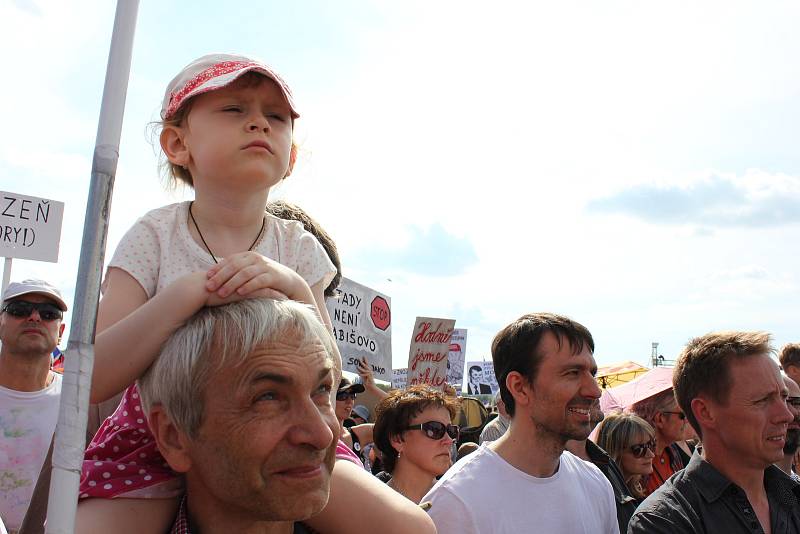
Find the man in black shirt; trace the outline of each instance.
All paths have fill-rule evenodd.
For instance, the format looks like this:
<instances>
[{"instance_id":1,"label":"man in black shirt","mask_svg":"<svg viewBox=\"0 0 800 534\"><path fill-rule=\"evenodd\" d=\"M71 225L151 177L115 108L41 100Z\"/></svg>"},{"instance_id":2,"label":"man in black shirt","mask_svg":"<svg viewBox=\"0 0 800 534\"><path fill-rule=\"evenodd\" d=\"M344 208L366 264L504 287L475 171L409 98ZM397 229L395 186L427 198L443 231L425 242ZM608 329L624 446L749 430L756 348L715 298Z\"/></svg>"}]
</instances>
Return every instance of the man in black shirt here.
<instances>
[{"instance_id":1,"label":"man in black shirt","mask_svg":"<svg viewBox=\"0 0 800 534\"><path fill-rule=\"evenodd\" d=\"M628 534L735 533L770 533L779 534L800 533L800 485L772 464L782 458L788 423L794 419L786 403L787 391L776 362L772 359L769 334L760 332L721 332L708 334L690 341L679 357L673 380L677 401L703 443L703 450L694 454L686 468L673 476L642 503L629 524Z\"/></svg>"}]
</instances>

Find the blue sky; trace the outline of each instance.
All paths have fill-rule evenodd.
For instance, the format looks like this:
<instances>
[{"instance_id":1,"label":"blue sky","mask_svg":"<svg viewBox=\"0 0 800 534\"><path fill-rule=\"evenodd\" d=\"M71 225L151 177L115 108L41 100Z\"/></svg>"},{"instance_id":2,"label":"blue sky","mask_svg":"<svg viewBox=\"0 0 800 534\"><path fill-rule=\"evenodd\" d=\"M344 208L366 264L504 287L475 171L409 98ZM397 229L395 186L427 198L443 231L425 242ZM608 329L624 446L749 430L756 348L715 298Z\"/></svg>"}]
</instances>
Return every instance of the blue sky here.
<instances>
[{"instance_id":1,"label":"blue sky","mask_svg":"<svg viewBox=\"0 0 800 534\"><path fill-rule=\"evenodd\" d=\"M295 173L272 194L303 206L324 225L339 244L346 276L392 296L394 365L404 367L415 315L449 317L468 330L467 360L488 359L491 336L511 320L530 311L556 311L582 321L596 336L598 362L647 361L654 340L668 359L674 357L688 339L714 329L762 329L774 333L776 345L799 340L800 243L800 64L796 61L798 4L791 2L506 2L358 1L237 2L235 8L215 2L141 2L106 257L136 218L151 208L191 196L189 192L164 191L147 125L156 118L165 85L186 62L214 50L257 55L273 65L291 84L302 113L296 133L303 152ZM14 261L13 278L41 275L73 293L96 126L114 11L113 2L25 2L0 3L0 46L9 51L1 93L5 126L0 133L0 189L66 202L59 264Z\"/></svg>"}]
</instances>

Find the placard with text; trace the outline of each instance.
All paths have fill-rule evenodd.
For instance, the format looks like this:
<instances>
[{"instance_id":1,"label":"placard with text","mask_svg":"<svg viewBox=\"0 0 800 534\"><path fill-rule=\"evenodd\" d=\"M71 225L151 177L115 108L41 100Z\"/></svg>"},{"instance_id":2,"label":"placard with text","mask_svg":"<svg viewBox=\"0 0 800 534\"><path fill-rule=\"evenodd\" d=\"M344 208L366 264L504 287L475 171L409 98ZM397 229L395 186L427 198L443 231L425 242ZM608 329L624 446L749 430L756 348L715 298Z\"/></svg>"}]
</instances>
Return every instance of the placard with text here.
<instances>
[{"instance_id":1,"label":"placard with text","mask_svg":"<svg viewBox=\"0 0 800 534\"><path fill-rule=\"evenodd\" d=\"M412 335L409 353L408 368L408 385L427 384L442 390L447 381L447 365L451 339L455 324L455 320L437 318L417 317Z\"/></svg>"},{"instance_id":2,"label":"placard with text","mask_svg":"<svg viewBox=\"0 0 800 534\"><path fill-rule=\"evenodd\" d=\"M326 306L332 322L333 334L342 357L343 370L358 373L357 361L364 358L371 367L375 378L387 382L392 382L391 328L391 311L390 298L368 287L343 277L339 288L340 294L338 298L326 298Z\"/></svg>"}]
</instances>

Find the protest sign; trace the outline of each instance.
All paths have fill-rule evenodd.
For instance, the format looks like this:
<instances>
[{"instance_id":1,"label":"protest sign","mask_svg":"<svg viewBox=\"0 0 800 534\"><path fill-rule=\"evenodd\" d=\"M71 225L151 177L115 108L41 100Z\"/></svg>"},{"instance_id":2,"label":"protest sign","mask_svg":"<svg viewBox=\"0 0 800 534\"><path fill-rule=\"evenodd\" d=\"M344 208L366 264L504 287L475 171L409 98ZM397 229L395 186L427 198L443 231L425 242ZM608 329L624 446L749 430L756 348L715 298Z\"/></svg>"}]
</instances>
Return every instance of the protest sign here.
<instances>
[{"instance_id":1,"label":"protest sign","mask_svg":"<svg viewBox=\"0 0 800 534\"><path fill-rule=\"evenodd\" d=\"M408 385L427 384L442 390L447 380L447 364L452 333L456 320L422 317L417 317L412 335L409 353L408 368Z\"/></svg>"},{"instance_id":2,"label":"protest sign","mask_svg":"<svg viewBox=\"0 0 800 534\"><path fill-rule=\"evenodd\" d=\"M333 334L342 357L343 370L358 373L357 361L364 358L370 366L376 379L388 382L392 382L391 329L391 321L390 298L370 288L346 278L342 278L339 298L326 298L326 306L333 325Z\"/></svg>"},{"instance_id":3,"label":"protest sign","mask_svg":"<svg viewBox=\"0 0 800 534\"><path fill-rule=\"evenodd\" d=\"M0 256L7 258L15 258L51 262L57 262L63 217L64 203L47 199L0 191Z\"/></svg>"},{"instance_id":4,"label":"protest sign","mask_svg":"<svg viewBox=\"0 0 800 534\"><path fill-rule=\"evenodd\" d=\"M475 395L483 394L488 395L495 393L500 389L495 375L492 361L471 361L466 364L467 369L466 374L466 394Z\"/></svg>"},{"instance_id":5,"label":"protest sign","mask_svg":"<svg viewBox=\"0 0 800 534\"><path fill-rule=\"evenodd\" d=\"M405 389L407 385L407 380L408 368L402 368L400 369L393 369L393 373L392 386L395 389Z\"/></svg>"},{"instance_id":6,"label":"protest sign","mask_svg":"<svg viewBox=\"0 0 800 534\"><path fill-rule=\"evenodd\" d=\"M462 388L464 365L466 349L467 333L467 329L457 328L453 330L449 350L448 361L447 382L457 390Z\"/></svg>"}]
</instances>

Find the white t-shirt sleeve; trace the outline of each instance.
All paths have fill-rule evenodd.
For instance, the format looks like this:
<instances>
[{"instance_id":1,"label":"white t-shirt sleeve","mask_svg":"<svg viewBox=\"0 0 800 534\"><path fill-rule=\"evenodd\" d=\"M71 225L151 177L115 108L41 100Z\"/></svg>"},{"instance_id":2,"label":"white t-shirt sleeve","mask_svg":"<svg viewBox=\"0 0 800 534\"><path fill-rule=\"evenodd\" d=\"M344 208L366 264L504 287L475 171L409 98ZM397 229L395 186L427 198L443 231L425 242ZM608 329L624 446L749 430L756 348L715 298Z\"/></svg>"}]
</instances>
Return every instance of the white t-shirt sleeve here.
<instances>
[{"instance_id":1,"label":"white t-shirt sleeve","mask_svg":"<svg viewBox=\"0 0 800 534\"><path fill-rule=\"evenodd\" d=\"M300 223L296 223L296 233L288 242L293 244L293 260L289 263L294 265L296 271L311 287L322 282L323 289L327 286L336 274L336 269L324 248L312 234L304 230Z\"/></svg>"},{"instance_id":2,"label":"white t-shirt sleeve","mask_svg":"<svg viewBox=\"0 0 800 534\"><path fill-rule=\"evenodd\" d=\"M142 287L146 293L148 298L152 298L156 293L161 255L161 243L155 227L145 222L145 218L141 218L128 230L119 243L108 266L121 269L133 277Z\"/></svg>"},{"instance_id":3,"label":"white t-shirt sleeve","mask_svg":"<svg viewBox=\"0 0 800 534\"><path fill-rule=\"evenodd\" d=\"M606 515L606 524L604 528L604 531L610 534L620 534L619 525L616 513L616 500L613 491L613 487L611 487L610 482L607 481L608 485L608 490L606 493L606 503L607 501L606 510L608 511Z\"/></svg>"},{"instance_id":4,"label":"white t-shirt sleeve","mask_svg":"<svg viewBox=\"0 0 800 534\"><path fill-rule=\"evenodd\" d=\"M430 502L431 506L427 513L433 520L439 534L480 534L472 512L460 498L447 488L440 486L423 498L421 502Z\"/></svg>"}]
</instances>

